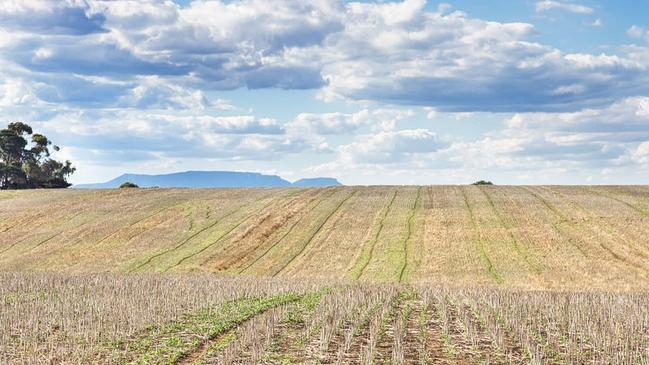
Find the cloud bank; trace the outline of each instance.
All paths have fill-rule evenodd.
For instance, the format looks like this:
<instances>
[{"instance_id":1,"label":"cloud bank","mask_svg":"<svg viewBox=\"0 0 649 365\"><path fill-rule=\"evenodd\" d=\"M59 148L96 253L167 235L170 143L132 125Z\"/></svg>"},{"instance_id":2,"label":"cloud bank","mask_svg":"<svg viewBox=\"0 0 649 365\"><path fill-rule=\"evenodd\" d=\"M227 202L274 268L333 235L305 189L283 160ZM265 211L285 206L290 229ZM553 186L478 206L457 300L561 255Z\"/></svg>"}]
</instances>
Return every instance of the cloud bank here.
<instances>
[{"instance_id":1,"label":"cloud bank","mask_svg":"<svg viewBox=\"0 0 649 365\"><path fill-rule=\"evenodd\" d=\"M342 174L351 171L376 172L451 171L496 169L514 174L600 169L649 168L649 101L649 31L643 26L631 25L626 32L634 44L614 46L601 53L570 53L537 41L538 30L530 23L489 21L441 5L434 11L425 0L406 0L398 2L356 2L321 0L302 2L274 0L194 1L183 7L171 1L28 0L22 1L0 0L0 111L4 122L21 118L45 129L72 159L90 164L120 161L175 161L194 158L222 161L268 161L315 153L325 161L313 161L307 169L316 173ZM244 89L310 90L322 105L346 105L346 111L303 110L288 118L261 115L213 94ZM432 123L446 119L459 124L489 114L504 119L502 127L475 138L459 138L438 131ZM594 15L598 10L569 1L547 1L532 2L530 13L565 12L569 16ZM598 17L591 25L604 27Z\"/></svg>"},{"instance_id":2,"label":"cloud bank","mask_svg":"<svg viewBox=\"0 0 649 365\"><path fill-rule=\"evenodd\" d=\"M396 104L427 106L446 111L520 112L525 111L573 111L581 108L609 104L618 98L646 94L649 88L646 59L637 57L637 53L597 54L569 53L533 41L534 27L530 24L487 21L471 17L461 12L429 11L424 0L407 0L395 3L348 3L340 1L315 1L302 3L274 0L194 1L184 8L168 1L64 1L31 0L18 3L6 1L0 6L2 59L9 64L11 76L33 83L42 99L55 102L115 105L134 94L152 76L189 90L224 90L244 88L318 89L323 99L366 100ZM558 9L589 14L593 9L571 3L555 1L536 2L536 11ZM631 28L630 34L641 36L641 28ZM69 93L71 87L84 92Z\"/></svg>"}]
</instances>

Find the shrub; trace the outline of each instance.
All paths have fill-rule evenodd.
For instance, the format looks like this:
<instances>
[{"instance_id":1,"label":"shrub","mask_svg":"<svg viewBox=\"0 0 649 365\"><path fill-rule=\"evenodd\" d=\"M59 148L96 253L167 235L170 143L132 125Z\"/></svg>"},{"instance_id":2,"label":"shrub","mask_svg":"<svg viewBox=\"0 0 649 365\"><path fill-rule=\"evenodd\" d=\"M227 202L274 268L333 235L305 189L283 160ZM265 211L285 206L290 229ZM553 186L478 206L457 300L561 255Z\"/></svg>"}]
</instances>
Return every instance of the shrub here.
<instances>
[{"instance_id":1,"label":"shrub","mask_svg":"<svg viewBox=\"0 0 649 365\"><path fill-rule=\"evenodd\" d=\"M118 187L121 188L138 188L140 187L136 184L128 181L123 183Z\"/></svg>"},{"instance_id":2,"label":"shrub","mask_svg":"<svg viewBox=\"0 0 649 365\"><path fill-rule=\"evenodd\" d=\"M490 181L480 180L478 181L473 183L472 185L492 185L494 184Z\"/></svg>"}]
</instances>

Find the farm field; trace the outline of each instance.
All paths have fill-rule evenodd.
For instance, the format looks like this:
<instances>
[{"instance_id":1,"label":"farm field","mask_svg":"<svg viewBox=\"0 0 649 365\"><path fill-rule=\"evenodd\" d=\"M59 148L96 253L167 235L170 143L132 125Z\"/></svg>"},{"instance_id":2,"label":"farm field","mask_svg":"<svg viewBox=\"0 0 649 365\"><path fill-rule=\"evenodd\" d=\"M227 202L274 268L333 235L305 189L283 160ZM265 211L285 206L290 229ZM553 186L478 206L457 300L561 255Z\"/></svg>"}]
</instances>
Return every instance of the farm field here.
<instances>
[{"instance_id":1,"label":"farm field","mask_svg":"<svg viewBox=\"0 0 649 365\"><path fill-rule=\"evenodd\" d=\"M528 289L562 289L578 288L632 290L649 287L649 187L583 186L413 186L407 187L345 187L310 189L148 189L32 191L0 191L0 268L5 271L42 270L64 272L208 272L288 278L340 279L374 282L431 283L456 286L481 285Z\"/></svg>"},{"instance_id":2,"label":"farm field","mask_svg":"<svg viewBox=\"0 0 649 365\"><path fill-rule=\"evenodd\" d=\"M649 186L386 186L268 189L141 189L0 191L0 364L531 364L649 364Z\"/></svg>"},{"instance_id":3,"label":"farm field","mask_svg":"<svg viewBox=\"0 0 649 365\"><path fill-rule=\"evenodd\" d=\"M649 294L629 293L531 291L487 288L451 289L434 285L358 284L241 277L224 277L202 274L73 274L0 272L0 363L139 364L539 364L647 364L649 336Z\"/></svg>"}]
</instances>

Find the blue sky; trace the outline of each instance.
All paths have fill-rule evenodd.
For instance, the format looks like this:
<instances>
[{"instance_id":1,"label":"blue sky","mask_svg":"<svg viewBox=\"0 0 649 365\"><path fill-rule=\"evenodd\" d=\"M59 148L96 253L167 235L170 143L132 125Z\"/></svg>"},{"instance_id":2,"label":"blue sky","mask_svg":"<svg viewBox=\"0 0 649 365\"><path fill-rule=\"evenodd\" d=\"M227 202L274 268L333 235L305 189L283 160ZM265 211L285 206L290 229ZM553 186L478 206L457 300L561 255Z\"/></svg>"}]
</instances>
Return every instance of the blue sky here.
<instances>
[{"instance_id":1,"label":"blue sky","mask_svg":"<svg viewBox=\"0 0 649 365\"><path fill-rule=\"evenodd\" d=\"M501 184L622 184L647 183L649 176L649 16L649 1L531 0L509 1L349 1L319 0L310 2L266 0L224 1L164 1L0 0L0 122L27 121L62 147L56 157L73 160L78 170L71 180L75 183L104 181L123 173L159 173L190 170L233 170L275 173L289 179L332 175L347 184L446 184L488 179Z\"/></svg>"}]
</instances>

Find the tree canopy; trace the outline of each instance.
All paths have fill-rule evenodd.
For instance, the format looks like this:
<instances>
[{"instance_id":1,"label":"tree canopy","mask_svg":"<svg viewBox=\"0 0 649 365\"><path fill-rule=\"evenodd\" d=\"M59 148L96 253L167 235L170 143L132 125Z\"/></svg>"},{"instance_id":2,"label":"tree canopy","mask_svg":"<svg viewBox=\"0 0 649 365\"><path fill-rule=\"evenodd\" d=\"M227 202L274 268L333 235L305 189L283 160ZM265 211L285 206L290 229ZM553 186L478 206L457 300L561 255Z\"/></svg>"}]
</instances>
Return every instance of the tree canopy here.
<instances>
[{"instance_id":1,"label":"tree canopy","mask_svg":"<svg viewBox=\"0 0 649 365\"><path fill-rule=\"evenodd\" d=\"M123 183L118 187L121 188L139 188L139 186L137 184L127 181Z\"/></svg>"},{"instance_id":2,"label":"tree canopy","mask_svg":"<svg viewBox=\"0 0 649 365\"><path fill-rule=\"evenodd\" d=\"M65 188L71 185L66 181L67 177L74 173L76 169L70 161L60 162L50 157L50 150L58 151L59 147L53 144L46 136L33 132L31 126L21 122L10 123L5 129L0 130L0 189L50 188Z\"/></svg>"},{"instance_id":3,"label":"tree canopy","mask_svg":"<svg viewBox=\"0 0 649 365\"><path fill-rule=\"evenodd\" d=\"M473 183L472 185L492 185L494 184L490 181L480 180L478 181Z\"/></svg>"}]
</instances>

